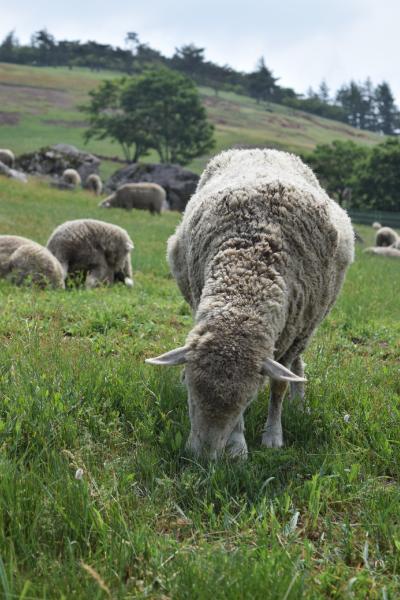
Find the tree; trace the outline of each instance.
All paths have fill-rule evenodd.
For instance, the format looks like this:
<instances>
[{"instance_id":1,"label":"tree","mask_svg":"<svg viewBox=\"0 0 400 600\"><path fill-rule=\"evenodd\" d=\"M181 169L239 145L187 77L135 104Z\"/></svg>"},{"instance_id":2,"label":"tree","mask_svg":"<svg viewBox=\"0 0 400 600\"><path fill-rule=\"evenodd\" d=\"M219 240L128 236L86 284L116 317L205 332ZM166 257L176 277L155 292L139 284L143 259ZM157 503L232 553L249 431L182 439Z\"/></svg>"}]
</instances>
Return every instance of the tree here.
<instances>
[{"instance_id":1,"label":"tree","mask_svg":"<svg viewBox=\"0 0 400 600\"><path fill-rule=\"evenodd\" d=\"M352 180L353 194L357 207L400 212L400 200L399 196L400 182L400 142L398 138L389 138L384 142L373 147L366 155L364 159L357 163Z\"/></svg>"},{"instance_id":2,"label":"tree","mask_svg":"<svg viewBox=\"0 0 400 600\"><path fill-rule=\"evenodd\" d=\"M262 101L269 101L273 100L277 90L277 84L278 78L273 77L272 72L267 68L263 57L261 57L258 62L256 71L247 75L249 94L259 102Z\"/></svg>"},{"instance_id":3,"label":"tree","mask_svg":"<svg viewBox=\"0 0 400 600\"><path fill-rule=\"evenodd\" d=\"M388 135L393 135L399 126L399 112L395 104L393 95L390 88L389 83L383 82L378 85L375 91L375 98L377 110L377 121L379 130Z\"/></svg>"},{"instance_id":4,"label":"tree","mask_svg":"<svg viewBox=\"0 0 400 600\"><path fill-rule=\"evenodd\" d=\"M98 89L90 93L91 101L89 105L81 108L89 115L90 126L85 135L86 141L92 138L98 139L111 138L120 144L127 160L137 161L151 149L155 149L159 155L161 162L177 162L184 165L194 158L209 151L214 145L212 125L208 123L205 110L201 104L197 90L193 82L181 74L164 68L148 71L137 77L103 82Z\"/></svg>"},{"instance_id":5,"label":"tree","mask_svg":"<svg viewBox=\"0 0 400 600\"><path fill-rule=\"evenodd\" d=\"M358 162L366 157L369 151L366 147L358 145L351 141L345 141L335 140L331 145L317 145L314 151L305 158L306 162L310 165L320 179L322 184L330 195L336 199L342 205L348 197L348 191L352 185L352 179Z\"/></svg>"},{"instance_id":6,"label":"tree","mask_svg":"<svg viewBox=\"0 0 400 600\"><path fill-rule=\"evenodd\" d=\"M16 54L18 49L19 44L18 40L15 35L15 31L13 30L6 35L0 46L0 61L9 62L17 62L17 58Z\"/></svg>"},{"instance_id":7,"label":"tree","mask_svg":"<svg viewBox=\"0 0 400 600\"><path fill-rule=\"evenodd\" d=\"M32 35L31 42L32 46L38 50L38 60L40 65L50 65L55 64L56 60L56 55L55 51L56 47L55 37L49 33L45 28L36 32Z\"/></svg>"},{"instance_id":8,"label":"tree","mask_svg":"<svg viewBox=\"0 0 400 600\"><path fill-rule=\"evenodd\" d=\"M171 61L171 66L176 69L182 72L197 82L202 78L205 63L204 56L205 49L196 47L194 44L190 44L175 49L175 53Z\"/></svg>"}]
</instances>

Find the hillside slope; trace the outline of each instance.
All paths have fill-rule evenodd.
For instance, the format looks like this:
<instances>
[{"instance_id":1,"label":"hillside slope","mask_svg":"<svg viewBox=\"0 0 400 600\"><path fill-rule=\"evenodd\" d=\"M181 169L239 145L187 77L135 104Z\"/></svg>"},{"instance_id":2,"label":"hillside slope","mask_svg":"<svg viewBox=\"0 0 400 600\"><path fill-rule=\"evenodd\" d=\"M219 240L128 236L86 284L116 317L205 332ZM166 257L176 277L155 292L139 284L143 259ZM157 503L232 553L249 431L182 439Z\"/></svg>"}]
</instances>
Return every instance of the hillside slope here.
<instances>
[{"instance_id":1,"label":"hillside slope","mask_svg":"<svg viewBox=\"0 0 400 600\"><path fill-rule=\"evenodd\" d=\"M17 154L33 150L41 146L60 142L83 146L83 133L86 126L84 116L77 107L86 102L89 91L98 85L102 79L117 77L114 72L104 71L95 73L86 69L42 68L0 63L0 146L12 148ZM267 106L256 103L253 99L232 93L222 92L217 96L209 88L200 88L201 97L210 117L216 128L216 151L222 150L235 144L254 145L265 145L298 152L310 151L317 143L328 143L335 139L351 140L361 143L372 144L381 140L380 136L353 128L344 124L271 103ZM123 158L118 146L106 140L89 142L87 149L95 153ZM201 157L188 166L197 171L202 169L208 157ZM115 169L115 164L105 166L106 172ZM155 154L147 160L157 160Z\"/></svg>"}]
</instances>

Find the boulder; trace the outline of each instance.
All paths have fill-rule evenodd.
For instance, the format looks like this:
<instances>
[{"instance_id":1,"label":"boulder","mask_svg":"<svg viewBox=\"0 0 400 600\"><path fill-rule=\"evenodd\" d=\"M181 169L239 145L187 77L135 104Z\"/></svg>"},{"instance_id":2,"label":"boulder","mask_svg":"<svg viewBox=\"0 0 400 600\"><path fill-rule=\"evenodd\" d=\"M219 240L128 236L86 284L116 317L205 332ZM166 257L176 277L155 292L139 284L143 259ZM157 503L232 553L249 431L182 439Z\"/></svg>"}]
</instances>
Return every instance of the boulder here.
<instances>
[{"instance_id":1,"label":"boulder","mask_svg":"<svg viewBox=\"0 0 400 600\"><path fill-rule=\"evenodd\" d=\"M19 181L25 183L27 182L27 176L23 173L9 167L2 162L0 160L0 175L4 175L5 176Z\"/></svg>"},{"instance_id":2,"label":"boulder","mask_svg":"<svg viewBox=\"0 0 400 600\"><path fill-rule=\"evenodd\" d=\"M34 152L21 155L16 159L16 163L22 171L35 175L48 176L56 178L61 178L65 169L70 168L76 169L80 174L82 181L85 181L88 175L92 173L98 173L99 169L100 161L97 157L89 153L78 150L76 147L66 144L57 144L53 146L42 148Z\"/></svg>"},{"instance_id":3,"label":"boulder","mask_svg":"<svg viewBox=\"0 0 400 600\"><path fill-rule=\"evenodd\" d=\"M117 171L110 177L105 186L105 190L110 193L127 183L151 182L156 183L163 187L166 192L168 205L171 210L183 211L192 194L195 192L199 177L198 175L178 165L169 164L133 163Z\"/></svg>"}]
</instances>

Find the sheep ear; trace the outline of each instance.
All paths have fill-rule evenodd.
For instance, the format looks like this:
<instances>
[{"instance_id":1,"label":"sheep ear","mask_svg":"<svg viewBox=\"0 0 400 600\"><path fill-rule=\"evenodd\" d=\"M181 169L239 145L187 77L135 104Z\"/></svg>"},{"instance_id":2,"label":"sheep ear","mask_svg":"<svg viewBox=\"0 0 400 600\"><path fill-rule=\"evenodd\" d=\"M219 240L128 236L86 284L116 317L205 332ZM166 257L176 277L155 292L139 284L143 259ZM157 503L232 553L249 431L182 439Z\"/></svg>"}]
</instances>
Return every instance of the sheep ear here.
<instances>
[{"instance_id":1,"label":"sheep ear","mask_svg":"<svg viewBox=\"0 0 400 600\"><path fill-rule=\"evenodd\" d=\"M167 366L171 366L183 364L187 362L186 354L189 349L188 345L183 347L180 347L170 351L157 357L153 358L146 359L145 362L149 364Z\"/></svg>"},{"instance_id":2,"label":"sheep ear","mask_svg":"<svg viewBox=\"0 0 400 600\"><path fill-rule=\"evenodd\" d=\"M278 362L268 358L263 363L261 370L261 374L265 375L271 378L279 381L298 382L305 382L306 379L298 376Z\"/></svg>"}]
</instances>

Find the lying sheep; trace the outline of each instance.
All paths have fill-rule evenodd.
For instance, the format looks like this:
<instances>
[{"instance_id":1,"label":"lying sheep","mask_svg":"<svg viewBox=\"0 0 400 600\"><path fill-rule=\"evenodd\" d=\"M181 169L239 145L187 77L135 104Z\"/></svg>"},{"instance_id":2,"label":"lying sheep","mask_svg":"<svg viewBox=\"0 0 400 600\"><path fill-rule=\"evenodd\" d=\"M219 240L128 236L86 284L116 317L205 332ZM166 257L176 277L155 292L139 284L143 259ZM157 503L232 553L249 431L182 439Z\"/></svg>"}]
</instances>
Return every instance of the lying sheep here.
<instances>
[{"instance_id":1,"label":"lying sheep","mask_svg":"<svg viewBox=\"0 0 400 600\"><path fill-rule=\"evenodd\" d=\"M64 183L77 187L81 185L81 178L78 172L74 169L69 168L69 169L64 170L62 178Z\"/></svg>"},{"instance_id":2,"label":"lying sheep","mask_svg":"<svg viewBox=\"0 0 400 600\"><path fill-rule=\"evenodd\" d=\"M142 182L144 183L131 183L123 185L99 204L99 206L104 208L117 207L128 209L141 209L148 210L152 213L159 213L166 208L166 192L160 185L153 183Z\"/></svg>"},{"instance_id":3,"label":"lying sheep","mask_svg":"<svg viewBox=\"0 0 400 600\"><path fill-rule=\"evenodd\" d=\"M0 174L12 179L17 180L23 183L27 183L28 179L25 173L16 170L11 168L6 165L1 161L0 162Z\"/></svg>"},{"instance_id":4,"label":"lying sheep","mask_svg":"<svg viewBox=\"0 0 400 600\"><path fill-rule=\"evenodd\" d=\"M380 223L375 221L375 222L372 223L372 228L376 229L377 230L381 228L383 226Z\"/></svg>"},{"instance_id":5,"label":"lying sheep","mask_svg":"<svg viewBox=\"0 0 400 600\"><path fill-rule=\"evenodd\" d=\"M397 248L393 246L388 246L390 247L370 247L365 249L364 252L367 253L389 257L396 258L400 258L400 249Z\"/></svg>"},{"instance_id":6,"label":"lying sheep","mask_svg":"<svg viewBox=\"0 0 400 600\"><path fill-rule=\"evenodd\" d=\"M101 194L103 187L101 179L98 174L92 173L87 178L85 183L85 187L91 191L97 196Z\"/></svg>"},{"instance_id":7,"label":"lying sheep","mask_svg":"<svg viewBox=\"0 0 400 600\"><path fill-rule=\"evenodd\" d=\"M183 295L194 311L195 325L183 346L145 362L158 365L184 364L191 425L188 447L197 454L204 453L216 458L224 449L232 456L247 454L243 415L267 376L271 379L271 397L262 443L269 448L283 446L281 419L282 402L289 381L292 395L303 398L305 380L301 356L316 328L332 307L341 288L345 273L354 256L354 234L349 217L323 190L312 172L299 158L278 150L227 150L210 161L200 180L196 192L186 207L182 222L168 242L168 258L172 272Z\"/></svg>"},{"instance_id":8,"label":"lying sheep","mask_svg":"<svg viewBox=\"0 0 400 600\"><path fill-rule=\"evenodd\" d=\"M392 228L388 227L382 227L376 232L375 246L380 247L386 247L394 245L395 247L400 246L400 239L397 233Z\"/></svg>"},{"instance_id":9,"label":"lying sheep","mask_svg":"<svg viewBox=\"0 0 400 600\"><path fill-rule=\"evenodd\" d=\"M55 288L65 288L63 273L61 266L57 259L45 248L39 244L23 237L8 235L0 235L0 276L9 278L18 285L28 281L43 288L48 284Z\"/></svg>"},{"instance_id":10,"label":"lying sheep","mask_svg":"<svg viewBox=\"0 0 400 600\"><path fill-rule=\"evenodd\" d=\"M0 162L1 162L5 165L11 169L15 168L14 167L15 161L15 156L13 152L11 150L7 149L0 149Z\"/></svg>"},{"instance_id":11,"label":"lying sheep","mask_svg":"<svg viewBox=\"0 0 400 600\"><path fill-rule=\"evenodd\" d=\"M122 281L129 287L133 287L132 271L130 253L134 246L127 232L123 229L115 225L101 221L90 219L79 219L81 220L68 221L56 228L47 242L47 247L61 263L65 279L70 274L82 273L86 276L85 283L86 288L92 288L102 283L112 284L117 281Z\"/></svg>"}]
</instances>

